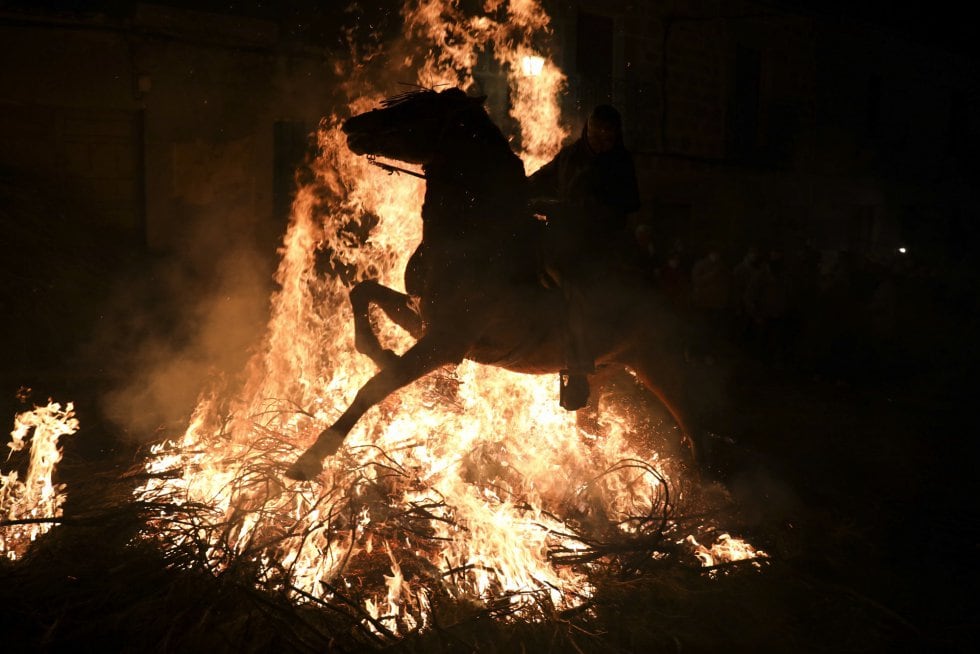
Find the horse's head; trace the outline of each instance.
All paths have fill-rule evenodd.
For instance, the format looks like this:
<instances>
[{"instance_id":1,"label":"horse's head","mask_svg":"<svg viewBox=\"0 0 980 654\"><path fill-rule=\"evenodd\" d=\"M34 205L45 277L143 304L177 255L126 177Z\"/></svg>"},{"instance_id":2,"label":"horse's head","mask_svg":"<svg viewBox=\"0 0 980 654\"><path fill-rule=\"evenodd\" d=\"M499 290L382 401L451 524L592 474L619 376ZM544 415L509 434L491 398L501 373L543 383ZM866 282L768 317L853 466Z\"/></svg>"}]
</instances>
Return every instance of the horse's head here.
<instances>
[{"instance_id":1,"label":"horse's head","mask_svg":"<svg viewBox=\"0 0 980 654\"><path fill-rule=\"evenodd\" d=\"M480 107L485 99L466 96L464 92L456 87L439 92L428 90L413 91L385 100L382 107L353 117L344 122L343 129L347 136L350 149L357 154L375 155L416 164L427 164L437 152L449 121L469 110Z\"/></svg>"}]
</instances>

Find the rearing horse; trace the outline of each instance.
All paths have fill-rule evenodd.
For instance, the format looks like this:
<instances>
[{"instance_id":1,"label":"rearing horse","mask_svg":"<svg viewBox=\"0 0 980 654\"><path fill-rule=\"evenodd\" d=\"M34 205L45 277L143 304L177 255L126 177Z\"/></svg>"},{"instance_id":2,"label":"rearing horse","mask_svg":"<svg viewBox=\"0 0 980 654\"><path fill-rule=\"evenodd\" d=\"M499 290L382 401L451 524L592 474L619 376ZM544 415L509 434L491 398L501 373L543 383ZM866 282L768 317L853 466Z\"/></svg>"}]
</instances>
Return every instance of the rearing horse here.
<instances>
[{"instance_id":1,"label":"rearing horse","mask_svg":"<svg viewBox=\"0 0 980 654\"><path fill-rule=\"evenodd\" d=\"M381 368L359 391L350 407L286 470L289 478L309 480L321 472L323 459L334 453L363 414L394 391L445 365L470 360L523 373L556 373L564 367L565 301L560 290L546 288L539 282L541 225L529 208L524 167L483 107L483 98L470 98L458 89L414 91L385 101L383 107L348 119L343 126L351 150L357 154L376 155L422 166L427 184L422 212L424 238L405 269L407 295L368 280L351 289L357 348ZM693 452L689 419L693 413L684 406L684 361L676 338L683 326L658 293L642 280L613 266L595 266L589 282L580 290L587 300L586 331L597 364L617 364L631 368L672 414ZM367 316L370 304L378 306L417 340L401 357L381 346ZM418 296L417 310L410 296Z\"/></svg>"}]
</instances>

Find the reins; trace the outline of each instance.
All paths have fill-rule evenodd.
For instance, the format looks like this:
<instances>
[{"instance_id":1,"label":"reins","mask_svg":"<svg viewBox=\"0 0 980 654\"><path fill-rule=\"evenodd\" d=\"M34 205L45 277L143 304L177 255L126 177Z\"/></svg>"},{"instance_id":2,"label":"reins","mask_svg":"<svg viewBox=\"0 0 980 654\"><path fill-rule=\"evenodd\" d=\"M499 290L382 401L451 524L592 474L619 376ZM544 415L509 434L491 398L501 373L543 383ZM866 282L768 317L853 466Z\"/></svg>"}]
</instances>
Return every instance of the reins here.
<instances>
[{"instance_id":1,"label":"reins","mask_svg":"<svg viewBox=\"0 0 980 654\"><path fill-rule=\"evenodd\" d=\"M418 172L390 164L377 161L375 155L367 155L367 159L369 163L382 169L389 173L389 174L402 173L414 176L422 179L426 179L426 174Z\"/></svg>"}]
</instances>

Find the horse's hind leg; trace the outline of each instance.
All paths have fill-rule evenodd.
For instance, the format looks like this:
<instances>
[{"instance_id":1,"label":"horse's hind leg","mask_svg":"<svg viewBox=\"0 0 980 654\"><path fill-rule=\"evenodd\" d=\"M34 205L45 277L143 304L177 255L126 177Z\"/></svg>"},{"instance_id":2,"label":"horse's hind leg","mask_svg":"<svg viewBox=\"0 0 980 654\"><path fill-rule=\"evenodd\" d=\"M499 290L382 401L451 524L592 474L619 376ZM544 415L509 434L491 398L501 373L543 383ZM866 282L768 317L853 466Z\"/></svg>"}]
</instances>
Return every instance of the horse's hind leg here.
<instances>
[{"instance_id":1,"label":"horse's hind leg","mask_svg":"<svg viewBox=\"0 0 980 654\"><path fill-rule=\"evenodd\" d=\"M422 321L417 312L412 308L409 296L384 286L373 279L359 283L352 288L349 295L354 315L355 335L355 346L358 351L368 356L382 369L394 364L398 356L390 350L382 347L371 325L368 308L373 304L379 308L397 324L407 331L416 339L420 338L422 330Z\"/></svg>"},{"instance_id":2,"label":"horse's hind leg","mask_svg":"<svg viewBox=\"0 0 980 654\"><path fill-rule=\"evenodd\" d=\"M310 480L321 472L323 459L335 453L342 444L344 439L364 413L396 390L420 378L443 365L461 362L467 349L458 339L440 338L431 334L425 336L396 360L395 364L383 368L360 389L351 405L332 426L322 432L315 441L285 472L288 477L298 480Z\"/></svg>"}]
</instances>

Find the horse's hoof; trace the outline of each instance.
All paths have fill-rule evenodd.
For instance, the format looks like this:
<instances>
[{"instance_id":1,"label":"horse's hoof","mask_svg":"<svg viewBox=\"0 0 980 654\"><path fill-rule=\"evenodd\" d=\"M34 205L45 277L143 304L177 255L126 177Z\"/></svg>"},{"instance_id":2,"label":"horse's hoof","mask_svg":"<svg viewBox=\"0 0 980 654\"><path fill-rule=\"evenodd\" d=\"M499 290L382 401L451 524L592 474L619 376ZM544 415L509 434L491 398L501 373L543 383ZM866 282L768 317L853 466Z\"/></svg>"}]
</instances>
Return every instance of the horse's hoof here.
<instances>
[{"instance_id":1,"label":"horse's hoof","mask_svg":"<svg viewBox=\"0 0 980 654\"><path fill-rule=\"evenodd\" d=\"M317 477L322 470L322 461L320 457L309 450L302 455L286 470L285 475L289 478L298 481L308 481Z\"/></svg>"},{"instance_id":2,"label":"horse's hoof","mask_svg":"<svg viewBox=\"0 0 980 654\"><path fill-rule=\"evenodd\" d=\"M336 453L344 441L345 436L336 430L326 428L318 437L314 444L299 457L286 471L286 477L299 481L308 481L319 475L322 470L322 460Z\"/></svg>"}]
</instances>

